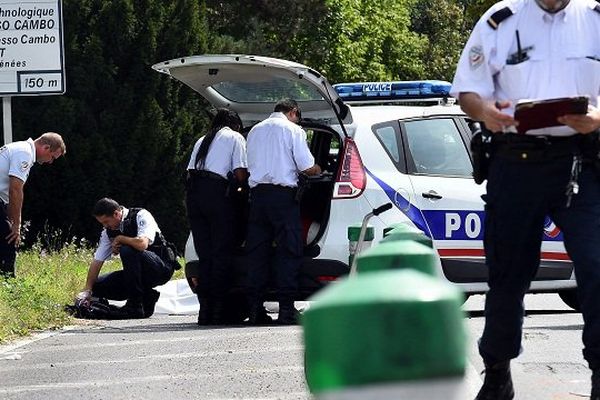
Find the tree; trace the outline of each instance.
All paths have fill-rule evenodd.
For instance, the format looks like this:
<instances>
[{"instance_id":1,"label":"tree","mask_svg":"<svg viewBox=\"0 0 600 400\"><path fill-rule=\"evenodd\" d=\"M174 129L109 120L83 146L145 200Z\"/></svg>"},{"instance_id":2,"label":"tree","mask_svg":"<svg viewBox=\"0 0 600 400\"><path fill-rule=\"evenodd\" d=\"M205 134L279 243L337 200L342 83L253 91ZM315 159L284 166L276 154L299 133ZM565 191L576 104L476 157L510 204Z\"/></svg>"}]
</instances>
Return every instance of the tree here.
<instances>
[{"instance_id":1,"label":"tree","mask_svg":"<svg viewBox=\"0 0 600 400\"><path fill-rule=\"evenodd\" d=\"M34 168L26 188L24 218L31 221L29 243L47 226L61 230L61 241L73 236L97 240L99 227L90 214L94 201L105 196L113 197L123 205L147 207L155 216L167 237L181 245L187 235L185 212L183 204L183 179L186 160L189 149L206 122L201 111L204 106L197 95L187 88L150 68L156 62L206 50L205 8L202 1L180 0L64 0L63 6L65 30L66 95L56 97L24 97L14 99L15 139L22 139L49 130L62 133L67 145L67 155L50 168Z\"/></svg>"}]
</instances>

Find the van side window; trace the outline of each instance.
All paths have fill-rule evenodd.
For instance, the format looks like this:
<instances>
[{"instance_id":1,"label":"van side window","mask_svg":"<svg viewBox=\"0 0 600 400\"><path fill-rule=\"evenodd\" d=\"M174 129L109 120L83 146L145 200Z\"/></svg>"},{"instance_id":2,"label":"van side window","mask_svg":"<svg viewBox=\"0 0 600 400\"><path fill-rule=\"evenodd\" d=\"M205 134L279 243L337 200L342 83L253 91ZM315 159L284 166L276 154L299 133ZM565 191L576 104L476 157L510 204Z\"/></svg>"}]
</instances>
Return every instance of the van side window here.
<instances>
[{"instance_id":1,"label":"van side window","mask_svg":"<svg viewBox=\"0 0 600 400\"><path fill-rule=\"evenodd\" d=\"M403 123L408 145L409 155L409 169L418 174L472 177L472 166L467 148L463 141L455 121L451 117L442 119L433 119L409 121Z\"/></svg>"},{"instance_id":2,"label":"van side window","mask_svg":"<svg viewBox=\"0 0 600 400\"><path fill-rule=\"evenodd\" d=\"M389 122L375 125L371 128L375 135L390 157L399 168L404 169L404 160L402 146L402 142L400 138L400 133L398 123L397 121L391 121Z\"/></svg>"}]
</instances>

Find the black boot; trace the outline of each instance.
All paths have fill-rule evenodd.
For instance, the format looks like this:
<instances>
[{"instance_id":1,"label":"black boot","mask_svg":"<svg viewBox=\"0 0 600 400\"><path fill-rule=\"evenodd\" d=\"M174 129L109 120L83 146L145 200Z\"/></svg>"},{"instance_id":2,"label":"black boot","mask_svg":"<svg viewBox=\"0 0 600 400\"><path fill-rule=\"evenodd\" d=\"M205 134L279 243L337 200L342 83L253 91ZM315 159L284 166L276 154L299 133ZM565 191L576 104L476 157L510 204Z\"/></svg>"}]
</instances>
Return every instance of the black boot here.
<instances>
[{"instance_id":1,"label":"black boot","mask_svg":"<svg viewBox=\"0 0 600 400\"><path fill-rule=\"evenodd\" d=\"M145 318L143 303L141 298L132 298L127 300L125 305L118 310L118 318L123 319L136 319Z\"/></svg>"},{"instance_id":2,"label":"black boot","mask_svg":"<svg viewBox=\"0 0 600 400\"><path fill-rule=\"evenodd\" d=\"M156 303L160 297L160 293L154 289L150 289L150 291L144 293L143 300L144 313L144 317L147 318L153 315L155 308Z\"/></svg>"},{"instance_id":3,"label":"black boot","mask_svg":"<svg viewBox=\"0 0 600 400\"><path fill-rule=\"evenodd\" d=\"M484 383L475 400L512 400L514 397L514 390L511 377L510 368L510 360L492 365L491 367L486 365Z\"/></svg>"},{"instance_id":4,"label":"black boot","mask_svg":"<svg viewBox=\"0 0 600 400\"><path fill-rule=\"evenodd\" d=\"M590 400L600 400L600 369L596 369L598 370L593 371L592 375L591 384L591 391Z\"/></svg>"},{"instance_id":5,"label":"black boot","mask_svg":"<svg viewBox=\"0 0 600 400\"><path fill-rule=\"evenodd\" d=\"M294 325L298 324L299 320L299 312L295 309L293 301L279 301L279 313L277 321L277 325Z\"/></svg>"},{"instance_id":6,"label":"black boot","mask_svg":"<svg viewBox=\"0 0 600 400\"><path fill-rule=\"evenodd\" d=\"M211 325L211 311L210 300L206 297L199 297L200 309L199 311L197 324L201 326Z\"/></svg>"}]
</instances>

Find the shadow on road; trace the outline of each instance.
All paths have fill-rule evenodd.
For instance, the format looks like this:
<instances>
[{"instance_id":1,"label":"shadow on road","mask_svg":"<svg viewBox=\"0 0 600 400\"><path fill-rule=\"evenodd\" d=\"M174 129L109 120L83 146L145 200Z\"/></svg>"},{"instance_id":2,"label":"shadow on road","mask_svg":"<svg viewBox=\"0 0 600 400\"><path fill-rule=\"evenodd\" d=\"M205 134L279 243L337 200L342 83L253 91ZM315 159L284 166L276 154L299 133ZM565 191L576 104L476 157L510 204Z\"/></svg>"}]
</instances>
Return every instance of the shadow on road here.
<instances>
[{"instance_id":1,"label":"shadow on road","mask_svg":"<svg viewBox=\"0 0 600 400\"><path fill-rule=\"evenodd\" d=\"M69 331L72 333L84 334L115 333L123 333L162 332L193 331L218 330L223 329L245 328L248 326L242 325L205 326L200 327L194 322L189 323L157 323L116 326L101 326L94 329L73 329ZM115 321L104 321L107 323L112 323Z\"/></svg>"}]
</instances>

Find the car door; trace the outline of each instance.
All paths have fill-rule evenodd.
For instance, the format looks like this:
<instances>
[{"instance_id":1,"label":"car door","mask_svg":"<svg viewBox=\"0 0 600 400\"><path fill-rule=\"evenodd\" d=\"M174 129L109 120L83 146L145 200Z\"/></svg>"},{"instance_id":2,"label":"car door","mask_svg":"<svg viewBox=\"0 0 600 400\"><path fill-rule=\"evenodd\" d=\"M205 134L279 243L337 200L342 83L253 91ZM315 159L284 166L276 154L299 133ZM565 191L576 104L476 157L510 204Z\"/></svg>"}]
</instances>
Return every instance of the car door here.
<instances>
[{"instance_id":1,"label":"car door","mask_svg":"<svg viewBox=\"0 0 600 400\"><path fill-rule=\"evenodd\" d=\"M483 238L484 203L480 196L484 193L484 186L476 185L472 177L472 165L461 117L440 115L400 121L406 156L408 174L412 185L415 202L421 213L443 262L444 273L449 280L456 282L478 281L485 278L486 274L484 263Z\"/></svg>"}]
</instances>

